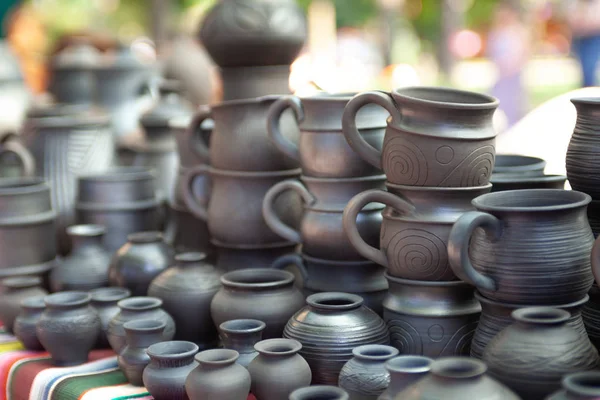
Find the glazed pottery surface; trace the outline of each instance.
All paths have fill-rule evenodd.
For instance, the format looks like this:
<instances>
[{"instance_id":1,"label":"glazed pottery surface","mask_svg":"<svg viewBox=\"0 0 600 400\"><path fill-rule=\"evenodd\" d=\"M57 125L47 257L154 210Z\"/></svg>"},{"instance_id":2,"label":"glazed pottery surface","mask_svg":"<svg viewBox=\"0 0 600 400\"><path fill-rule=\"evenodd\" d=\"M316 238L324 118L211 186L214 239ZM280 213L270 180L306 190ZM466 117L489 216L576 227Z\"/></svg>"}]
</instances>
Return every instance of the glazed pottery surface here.
<instances>
[{"instance_id":1,"label":"glazed pottery surface","mask_svg":"<svg viewBox=\"0 0 600 400\"><path fill-rule=\"evenodd\" d=\"M356 95L346 106L342 120L344 133L349 145L366 161L378 168L382 168L391 184L433 187L463 187L487 185L494 165L496 133L493 128L492 117L498 105L498 100L487 95L445 88L429 87L409 87L394 90L391 94L380 92L367 92ZM357 126L356 113L367 104L378 104L390 112L382 150L373 147L361 136Z\"/></svg>"},{"instance_id":2,"label":"glazed pottery surface","mask_svg":"<svg viewBox=\"0 0 600 400\"><path fill-rule=\"evenodd\" d=\"M13 330L14 334L27 350L36 351L42 351L44 349L37 336L36 329L36 325L42 314L45 308L44 296L36 296L34 297L29 297L21 301L21 310L14 322Z\"/></svg>"},{"instance_id":3,"label":"glazed pottery surface","mask_svg":"<svg viewBox=\"0 0 600 400\"><path fill-rule=\"evenodd\" d=\"M364 345L353 348L353 358L346 363L340 372L339 379L339 386L349 394L351 400L377 400L379 396L388 388L390 381L390 375L385 366L385 362L398 355L398 350L390 346L380 345Z\"/></svg>"},{"instance_id":4,"label":"glazed pottery surface","mask_svg":"<svg viewBox=\"0 0 600 400\"><path fill-rule=\"evenodd\" d=\"M536 176L520 175L498 174L493 174L490 180L492 184L492 192L511 190L532 189L564 189L567 177L563 175L542 175Z\"/></svg>"},{"instance_id":5,"label":"glazed pottery surface","mask_svg":"<svg viewBox=\"0 0 600 400\"><path fill-rule=\"evenodd\" d=\"M77 290L86 291L108 285L108 272L111 256L103 245L103 238L106 231L104 227L99 225L75 225L68 227L66 231L72 242L72 250L50 274L50 286L53 292L69 290Z\"/></svg>"},{"instance_id":6,"label":"glazed pottery surface","mask_svg":"<svg viewBox=\"0 0 600 400\"><path fill-rule=\"evenodd\" d=\"M67 291L52 294L45 297L44 300L46 307L36 325L37 336L44 349L50 353L54 365L61 367L82 364L88 361L88 355L95 345L101 329L99 317L90 305L91 295L85 292Z\"/></svg>"},{"instance_id":7,"label":"glazed pottery surface","mask_svg":"<svg viewBox=\"0 0 600 400\"><path fill-rule=\"evenodd\" d=\"M222 323L219 327L220 337L223 343L224 348L235 350L239 353L239 357L236 362L241 365L247 368L251 361L258 355L258 351L253 347L256 343L262 340L262 333L266 326L264 322L253 319L234 319Z\"/></svg>"},{"instance_id":8,"label":"glazed pottery surface","mask_svg":"<svg viewBox=\"0 0 600 400\"><path fill-rule=\"evenodd\" d=\"M262 400L271 400L286 399L295 390L310 385L312 376L311 369L305 359L297 353L303 348L301 343L295 340L277 338L260 341L254 346L259 355L247 366L251 377L251 393Z\"/></svg>"},{"instance_id":9,"label":"glazed pottery surface","mask_svg":"<svg viewBox=\"0 0 600 400\"><path fill-rule=\"evenodd\" d=\"M280 151L299 162L304 176L327 178L349 178L381 174L381 170L364 161L347 143L342 131L342 116L346 105L352 95L321 93L310 97L284 96L279 99L270 107L268 115L268 133L271 140ZM362 136L369 144L378 150L382 147L388 113L380 107L373 105L369 105L360 110L356 123ZM283 136L279 127L279 120L287 107L294 111L301 133L298 141L294 142Z\"/></svg>"},{"instance_id":10,"label":"glazed pottery surface","mask_svg":"<svg viewBox=\"0 0 600 400\"><path fill-rule=\"evenodd\" d=\"M569 374L562 379L562 389L546 398L546 400L591 400L600 398L600 372L596 371L587 371Z\"/></svg>"},{"instance_id":11,"label":"glazed pottery surface","mask_svg":"<svg viewBox=\"0 0 600 400\"><path fill-rule=\"evenodd\" d=\"M596 348L600 347L600 290L594 282L589 292L589 301L586 302L581 310L581 315L589 338ZM568 310L572 313L574 311Z\"/></svg>"},{"instance_id":12,"label":"glazed pottery surface","mask_svg":"<svg viewBox=\"0 0 600 400\"><path fill-rule=\"evenodd\" d=\"M302 343L300 354L310 365L312 372L312 384L324 384L337 385L339 373L346 362L352 358L352 349L358 346L368 344L389 344L389 334L384 321L374 312L363 305L362 297L353 294L334 292L326 292L311 295L306 300L307 305L292 316L286 326L283 334L285 338L295 339Z\"/></svg>"},{"instance_id":13,"label":"glazed pottery surface","mask_svg":"<svg viewBox=\"0 0 600 400\"><path fill-rule=\"evenodd\" d=\"M235 350L225 349L214 349L201 352L196 355L195 359L200 365L190 372L185 383L186 392L191 400L211 400L215 399L226 400L246 400L251 386L251 380L249 372L243 367L235 362L239 354Z\"/></svg>"},{"instance_id":14,"label":"glazed pottery surface","mask_svg":"<svg viewBox=\"0 0 600 400\"><path fill-rule=\"evenodd\" d=\"M265 322L266 327L263 333L263 338L275 338L280 337L289 318L302 308L304 301L304 296L294 285L294 276L291 272L268 269L253 268L228 272L221 277L222 287L213 298L211 305L211 315L216 326L220 326L223 322L234 319L245 318L255 319Z\"/></svg>"},{"instance_id":15,"label":"glazed pottery surface","mask_svg":"<svg viewBox=\"0 0 600 400\"><path fill-rule=\"evenodd\" d=\"M109 323L119 312L118 302L130 296L131 292L127 288L113 287L108 287L104 288L98 288L90 291L91 297L91 305L99 316L101 325L101 332L98 337L96 348L108 348L110 347L107 336Z\"/></svg>"},{"instance_id":16,"label":"glazed pottery surface","mask_svg":"<svg viewBox=\"0 0 600 400\"><path fill-rule=\"evenodd\" d=\"M335 386L325 385L314 385L298 389L297 389L289 395L289 400L319 400L323 399L332 400L349 400L349 396L344 390L340 388Z\"/></svg>"},{"instance_id":17,"label":"glazed pottery surface","mask_svg":"<svg viewBox=\"0 0 600 400\"><path fill-rule=\"evenodd\" d=\"M220 275L214 267L206 259L206 255L202 253L183 253L176 256L174 265L158 275L152 282L148 290L148 295L162 299L163 303L162 308L172 316L177 327L175 339L196 342L202 349L216 346L218 339L217 331L211 317L210 311L212 298L221 287Z\"/></svg>"},{"instance_id":18,"label":"glazed pottery surface","mask_svg":"<svg viewBox=\"0 0 600 400\"><path fill-rule=\"evenodd\" d=\"M85 104L89 104L92 102L96 83L93 74L92 69L99 61L100 55L97 49L86 43L74 43L59 52L51 58L49 68L49 74L48 91L58 103Z\"/></svg>"},{"instance_id":19,"label":"glazed pottery surface","mask_svg":"<svg viewBox=\"0 0 600 400\"><path fill-rule=\"evenodd\" d=\"M293 243L287 243L254 247L239 246L239 247L228 246L213 240L210 242L215 246L216 254L216 267L219 271L226 272L240 269L257 268L270 268L274 261L280 257L296 250L297 245Z\"/></svg>"},{"instance_id":20,"label":"glazed pottery surface","mask_svg":"<svg viewBox=\"0 0 600 400\"><path fill-rule=\"evenodd\" d=\"M396 399L409 400L461 400L466 399L489 400L520 400L520 397L513 392L507 387L486 374L487 368L486 364L481 361L465 357L444 357L433 362L431 366L431 373L425 377L398 394Z\"/></svg>"},{"instance_id":21,"label":"glazed pottery surface","mask_svg":"<svg viewBox=\"0 0 600 400\"><path fill-rule=\"evenodd\" d=\"M198 351L198 346L192 342L180 341L168 341L154 344L147 348L147 353L150 358L150 362L143 372L143 384L155 400L188 400L188 396L185 390L185 381L190 372L199 365L193 358Z\"/></svg>"},{"instance_id":22,"label":"glazed pottery surface","mask_svg":"<svg viewBox=\"0 0 600 400\"><path fill-rule=\"evenodd\" d=\"M568 311L549 307L529 307L513 311L512 316L515 322L503 330L490 341L483 353L483 359L489 367L489 374L508 386L523 398L532 400L543 399L559 388L562 376L570 373L595 369L599 360L598 353L586 336L567 325L570 315Z\"/></svg>"},{"instance_id":23,"label":"glazed pottery surface","mask_svg":"<svg viewBox=\"0 0 600 400\"><path fill-rule=\"evenodd\" d=\"M522 177L527 176L539 176L544 175L544 170L546 165L546 161L540 158L513 154L496 154L493 170L493 175L502 175L509 174Z\"/></svg>"},{"instance_id":24,"label":"glazed pottery surface","mask_svg":"<svg viewBox=\"0 0 600 400\"><path fill-rule=\"evenodd\" d=\"M394 400L397 394L424 377L429 373L433 360L427 357L421 356L402 355L391 359L385 363L385 367L390 375L390 382L388 388L376 399L381 400Z\"/></svg>"},{"instance_id":25,"label":"glazed pottery surface","mask_svg":"<svg viewBox=\"0 0 600 400\"><path fill-rule=\"evenodd\" d=\"M141 319L150 319L155 321L164 322L166 326L163 332L162 340L167 341L172 340L175 334L175 324L171 316L162 309L162 300L154 297L133 297L120 300L117 304L120 310L110 321L108 326L107 337L111 347L118 355L120 353L125 344L125 331L123 327L125 322Z\"/></svg>"},{"instance_id":26,"label":"glazed pottery surface","mask_svg":"<svg viewBox=\"0 0 600 400\"><path fill-rule=\"evenodd\" d=\"M389 328L391 344L400 350L401 354L422 355L433 358L450 356L469 355L471 342L481 311L481 306L474 296L474 289L462 281L436 282L406 280L392 277L388 275L389 291L383 303L384 310L383 316Z\"/></svg>"},{"instance_id":27,"label":"glazed pottery surface","mask_svg":"<svg viewBox=\"0 0 600 400\"><path fill-rule=\"evenodd\" d=\"M132 386L143 386L143 371L150 362L150 357L146 351L151 345L161 342L163 338L163 332L166 326L165 322L146 319L142 319L126 322L123 326L125 333L125 339L126 343L118 356L118 366Z\"/></svg>"},{"instance_id":28,"label":"glazed pottery surface","mask_svg":"<svg viewBox=\"0 0 600 400\"><path fill-rule=\"evenodd\" d=\"M551 189L530 189L491 193L477 197L473 202L478 211L467 212L458 219L450 233L448 252L451 267L458 277L476 286L482 295L490 300L525 305L546 305L563 304L579 300L589 291L594 279L590 265L590 254L594 238L587 219L586 208L591 196L581 192Z\"/></svg>"},{"instance_id":29,"label":"glazed pottery surface","mask_svg":"<svg viewBox=\"0 0 600 400\"><path fill-rule=\"evenodd\" d=\"M144 296L148 294L148 289L152 281L162 272L172 265L174 257L174 249L166 243L161 233L155 231L134 233L129 235L127 243L118 250L113 257L109 268L108 275L109 280L112 285L124 287L128 288L134 296Z\"/></svg>"},{"instance_id":30,"label":"glazed pottery surface","mask_svg":"<svg viewBox=\"0 0 600 400\"><path fill-rule=\"evenodd\" d=\"M42 288L42 278L31 276L23 276L17 277L6 278L0 281L0 320L5 329L9 332L13 332L13 324L16 318L19 314L21 310L21 301L32 297L43 296L49 294L46 290Z\"/></svg>"}]
</instances>

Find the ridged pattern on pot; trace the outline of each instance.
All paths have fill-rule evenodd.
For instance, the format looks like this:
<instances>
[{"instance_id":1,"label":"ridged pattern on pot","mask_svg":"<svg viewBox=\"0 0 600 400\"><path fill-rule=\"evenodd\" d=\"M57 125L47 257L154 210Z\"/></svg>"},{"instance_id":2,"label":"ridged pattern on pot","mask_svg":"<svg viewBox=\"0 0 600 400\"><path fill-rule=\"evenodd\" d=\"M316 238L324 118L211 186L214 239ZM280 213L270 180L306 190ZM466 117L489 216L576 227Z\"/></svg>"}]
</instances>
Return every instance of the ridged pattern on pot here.
<instances>
[{"instance_id":1,"label":"ridged pattern on pot","mask_svg":"<svg viewBox=\"0 0 600 400\"><path fill-rule=\"evenodd\" d=\"M600 345L600 290L595 283L590 290L589 295L589 300L583 307L581 313L585 327L591 342L598 348Z\"/></svg>"},{"instance_id":2,"label":"ridged pattern on pot","mask_svg":"<svg viewBox=\"0 0 600 400\"><path fill-rule=\"evenodd\" d=\"M352 399L369 400L376 400L388 387L390 383L390 374L385 367L386 361L398 355L398 351L394 348L388 346L370 345L354 348L354 357L345 364L340 373L339 377L338 386L347 391Z\"/></svg>"}]
</instances>

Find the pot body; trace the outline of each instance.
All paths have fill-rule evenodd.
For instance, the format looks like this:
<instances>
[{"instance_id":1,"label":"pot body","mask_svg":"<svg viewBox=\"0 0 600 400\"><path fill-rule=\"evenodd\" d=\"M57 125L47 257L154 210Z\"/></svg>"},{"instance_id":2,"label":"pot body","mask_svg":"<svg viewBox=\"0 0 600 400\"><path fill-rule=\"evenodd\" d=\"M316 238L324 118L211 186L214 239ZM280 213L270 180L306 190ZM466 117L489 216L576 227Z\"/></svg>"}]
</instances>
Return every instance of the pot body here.
<instances>
[{"instance_id":1,"label":"pot body","mask_svg":"<svg viewBox=\"0 0 600 400\"><path fill-rule=\"evenodd\" d=\"M151 320L139 320L138 322L147 322L149 326L158 326L162 328L141 330L130 328L126 324L126 343L118 356L118 363L119 367L131 385L136 386L143 386L143 372L150 362L150 357L147 353L148 348L152 345L162 341L162 331L165 325Z\"/></svg>"},{"instance_id":2,"label":"pot body","mask_svg":"<svg viewBox=\"0 0 600 400\"><path fill-rule=\"evenodd\" d=\"M584 325L591 342L598 348L600 345L600 290L595 283L589 291L589 301L585 303L581 311Z\"/></svg>"},{"instance_id":3,"label":"pot body","mask_svg":"<svg viewBox=\"0 0 600 400\"><path fill-rule=\"evenodd\" d=\"M198 218L194 215L185 207L169 203L167 206L167 213L166 224L164 233L165 241L174 248L176 252L199 251L211 254L215 251L210 243L210 239L206 222Z\"/></svg>"},{"instance_id":4,"label":"pot body","mask_svg":"<svg viewBox=\"0 0 600 400\"><path fill-rule=\"evenodd\" d=\"M297 245L293 243L281 244L270 246L250 248L236 247L229 247L218 242L212 241L216 251L216 268L223 273L240 269L257 268L270 268L274 261L280 257L296 250Z\"/></svg>"},{"instance_id":5,"label":"pot body","mask_svg":"<svg viewBox=\"0 0 600 400\"><path fill-rule=\"evenodd\" d=\"M186 392L190 399L207 400L212 399L235 400L245 400L249 394L251 383L250 375L246 368L234 362L237 355L229 362L217 364L210 362L203 362L202 357L207 355L202 352L196 355L196 360L200 362L200 365L190 372L185 383ZM234 350L227 350L218 349L214 350L207 350L215 353L230 354Z\"/></svg>"},{"instance_id":6,"label":"pot body","mask_svg":"<svg viewBox=\"0 0 600 400\"><path fill-rule=\"evenodd\" d=\"M44 349L37 336L36 330L36 326L44 310L45 306L42 296L35 298L29 298L26 306L22 307L20 312L14 322L13 328L14 334L27 350L36 351L43 351Z\"/></svg>"},{"instance_id":7,"label":"pot body","mask_svg":"<svg viewBox=\"0 0 600 400\"><path fill-rule=\"evenodd\" d=\"M194 360L194 356L198 349L193 343L177 341L163 342L153 345L148 348L148 354L150 358L150 362L143 372L143 383L155 400L189 400L185 389L185 381L190 372L198 366L198 363Z\"/></svg>"},{"instance_id":8,"label":"pot body","mask_svg":"<svg viewBox=\"0 0 600 400\"><path fill-rule=\"evenodd\" d=\"M284 65L248 66L220 68L219 70L222 81L223 101L228 101L240 99L249 99L276 94L291 94L289 82L290 76L290 65L286 64Z\"/></svg>"},{"instance_id":9,"label":"pot body","mask_svg":"<svg viewBox=\"0 0 600 400\"><path fill-rule=\"evenodd\" d=\"M119 312L118 302L130 296L131 293L128 289L116 287L109 287L107 288L99 288L90 291L91 297L91 305L94 309L100 318L101 330L96 346L96 348L110 348L107 336L109 323Z\"/></svg>"},{"instance_id":10,"label":"pot body","mask_svg":"<svg viewBox=\"0 0 600 400\"><path fill-rule=\"evenodd\" d=\"M49 293L41 287L42 283L41 279L34 277L14 277L12 278L7 278L0 283L1 290L0 295L0 319L5 329L12 334L13 330L13 324L21 310L21 301L38 296L43 296Z\"/></svg>"}]
</instances>

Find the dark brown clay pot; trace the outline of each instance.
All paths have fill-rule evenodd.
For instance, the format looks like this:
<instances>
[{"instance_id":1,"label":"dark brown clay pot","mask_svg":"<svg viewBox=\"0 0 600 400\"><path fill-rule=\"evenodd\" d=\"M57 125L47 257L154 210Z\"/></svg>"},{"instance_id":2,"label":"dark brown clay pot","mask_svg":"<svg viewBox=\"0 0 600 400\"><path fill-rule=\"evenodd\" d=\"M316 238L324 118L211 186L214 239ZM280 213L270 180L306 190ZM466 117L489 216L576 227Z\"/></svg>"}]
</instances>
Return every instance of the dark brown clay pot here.
<instances>
[{"instance_id":1,"label":"dark brown clay pot","mask_svg":"<svg viewBox=\"0 0 600 400\"><path fill-rule=\"evenodd\" d=\"M326 178L349 178L381 174L381 170L364 161L347 143L342 131L342 116L346 105L351 98L351 95L322 93L309 97L283 96L270 107L268 117L268 133L271 140L280 151L299 162L304 176ZM377 149L381 149L388 115L386 111L380 107L372 105L364 108L360 113L357 119L357 125L363 138L372 146ZM283 112L289 108L294 111L302 134L296 143L283 136L279 127L279 120Z\"/></svg>"},{"instance_id":2,"label":"dark brown clay pot","mask_svg":"<svg viewBox=\"0 0 600 400\"><path fill-rule=\"evenodd\" d=\"M544 170L546 165L546 161L540 158L513 154L496 154L493 171L493 175L500 175L511 174L517 176L539 176L544 175Z\"/></svg>"},{"instance_id":3,"label":"dark brown clay pot","mask_svg":"<svg viewBox=\"0 0 600 400\"><path fill-rule=\"evenodd\" d=\"M219 325L220 336L224 348L235 350L239 353L239 357L236 362L241 365L247 368L251 361L258 355L258 351L253 347L256 343L262 340L262 333L267 325L262 321L251 319L236 319L227 321Z\"/></svg>"},{"instance_id":4,"label":"dark brown clay pot","mask_svg":"<svg viewBox=\"0 0 600 400\"><path fill-rule=\"evenodd\" d=\"M544 305L565 304L582 299L590 289L594 279L590 265L590 254L593 243L593 236L587 220L586 208L592 198L583 192L549 189L530 189L492 193L477 197L473 202L478 211L467 212L457 220L451 231L448 244L448 254L451 267L458 277L477 287L481 294L490 300L525 305Z\"/></svg>"},{"instance_id":5,"label":"dark brown clay pot","mask_svg":"<svg viewBox=\"0 0 600 400\"><path fill-rule=\"evenodd\" d=\"M14 322L13 330L14 334L26 349L33 351L42 351L44 349L37 336L36 329L36 325L45 309L44 296L38 296L34 297L29 297L21 301L21 310Z\"/></svg>"},{"instance_id":6,"label":"dark brown clay pot","mask_svg":"<svg viewBox=\"0 0 600 400\"><path fill-rule=\"evenodd\" d=\"M562 380L562 389L546 398L546 400L592 400L596 398L600 398L600 372L596 371L588 371L584 372L579 372L567 375Z\"/></svg>"},{"instance_id":7,"label":"dark brown clay pot","mask_svg":"<svg viewBox=\"0 0 600 400\"><path fill-rule=\"evenodd\" d=\"M586 336L567 325L570 315L568 311L547 307L529 307L513 311L512 316L515 322L503 330L490 341L483 353L483 359L488 366L490 375L507 385L524 399L541 400L559 388L562 376L571 373L595 369L599 361L598 353Z\"/></svg>"},{"instance_id":8,"label":"dark brown clay pot","mask_svg":"<svg viewBox=\"0 0 600 400\"><path fill-rule=\"evenodd\" d=\"M240 269L257 268L270 268L274 261L280 257L289 253L295 252L298 246L293 243L287 243L253 247L241 246L236 246L226 245L213 240L212 243L215 247L216 251L216 268L223 273Z\"/></svg>"},{"instance_id":9,"label":"dark brown clay pot","mask_svg":"<svg viewBox=\"0 0 600 400\"><path fill-rule=\"evenodd\" d=\"M539 175L539 176L500 174L493 174L490 180L492 184L492 192L527 189L564 189L567 177L563 175Z\"/></svg>"},{"instance_id":10,"label":"dark brown clay pot","mask_svg":"<svg viewBox=\"0 0 600 400\"><path fill-rule=\"evenodd\" d=\"M594 282L589 292L589 301L585 303L581 311L582 318L589 338L596 348L600 348L600 290Z\"/></svg>"},{"instance_id":11,"label":"dark brown clay pot","mask_svg":"<svg viewBox=\"0 0 600 400\"><path fill-rule=\"evenodd\" d=\"M289 400L319 400L323 399L334 400L348 400L350 399L348 395L344 390L340 388L335 386L325 385L314 385L298 389L297 389L289 395Z\"/></svg>"},{"instance_id":12,"label":"dark brown clay pot","mask_svg":"<svg viewBox=\"0 0 600 400\"><path fill-rule=\"evenodd\" d=\"M487 95L445 88L427 87L408 87L394 90L391 94L383 92L367 92L356 95L346 106L342 120L344 133L349 144L363 159L378 168L382 168L391 184L434 187L462 187L486 185L489 181L494 163L495 149L495 133L492 122L492 117L498 105L498 100ZM382 150L377 149L365 141L357 128L356 115L363 106L374 103L382 106L390 113Z\"/></svg>"},{"instance_id":13,"label":"dark brown clay pot","mask_svg":"<svg viewBox=\"0 0 600 400\"><path fill-rule=\"evenodd\" d=\"M143 372L150 362L150 357L146 351L151 345L162 341L163 336L163 332L166 326L165 321L158 321L147 319L140 319L127 322L123 325L125 332L125 345L118 356L118 366L132 386L143 386Z\"/></svg>"},{"instance_id":14,"label":"dark brown clay pot","mask_svg":"<svg viewBox=\"0 0 600 400\"><path fill-rule=\"evenodd\" d=\"M46 290L42 288L42 278L31 276L29 277L16 277L6 278L0 281L0 320L7 331L13 333L13 324L16 318L19 314L21 310L21 301L30 298L38 296L43 296L49 294Z\"/></svg>"},{"instance_id":15,"label":"dark brown clay pot","mask_svg":"<svg viewBox=\"0 0 600 400\"><path fill-rule=\"evenodd\" d=\"M403 355L391 359L386 362L385 366L390 376L390 382L388 388L376 399L381 400L394 400L397 394L427 375L430 371L433 360L427 357L419 356Z\"/></svg>"},{"instance_id":16,"label":"dark brown clay pot","mask_svg":"<svg viewBox=\"0 0 600 400\"><path fill-rule=\"evenodd\" d=\"M99 316L101 324L101 331L95 348L109 348L110 346L107 338L109 323L119 312L118 302L130 296L131 292L127 288L113 287L109 287L105 288L99 288L90 291L91 296L91 305Z\"/></svg>"}]
</instances>

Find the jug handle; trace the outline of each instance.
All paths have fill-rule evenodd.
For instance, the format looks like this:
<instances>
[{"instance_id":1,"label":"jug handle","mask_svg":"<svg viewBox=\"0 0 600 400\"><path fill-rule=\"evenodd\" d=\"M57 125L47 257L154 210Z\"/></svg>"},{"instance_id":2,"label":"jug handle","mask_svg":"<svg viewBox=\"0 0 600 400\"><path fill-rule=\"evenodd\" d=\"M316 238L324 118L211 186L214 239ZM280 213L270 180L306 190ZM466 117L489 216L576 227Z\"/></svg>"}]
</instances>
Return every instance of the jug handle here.
<instances>
[{"instance_id":1,"label":"jug handle","mask_svg":"<svg viewBox=\"0 0 600 400\"><path fill-rule=\"evenodd\" d=\"M194 181L200 176L209 174L210 167L202 164L193 167L188 171L185 174L183 178L183 198L186 205L193 214L204 221L207 221L208 217L208 212L206 207L198 202L194 193Z\"/></svg>"},{"instance_id":2,"label":"jug handle","mask_svg":"<svg viewBox=\"0 0 600 400\"><path fill-rule=\"evenodd\" d=\"M360 235L356 222L359 212L368 204L374 202L382 203L394 209L401 214L413 214L415 210L415 206L400 197L379 189L374 189L365 191L354 196L348 203L343 212L343 227L349 240L358 253L378 264L387 267L388 261L385 252L366 243Z\"/></svg>"},{"instance_id":3,"label":"jug handle","mask_svg":"<svg viewBox=\"0 0 600 400\"><path fill-rule=\"evenodd\" d=\"M189 145L193 152L197 154L197 155L204 164L210 164L210 152L206 136L210 135L205 130L201 128L201 124L207 119L212 118L212 109L207 106L201 106L198 111L194 116L188 128L187 136L189 139ZM211 135L213 133L209 131Z\"/></svg>"},{"instance_id":4,"label":"jug handle","mask_svg":"<svg viewBox=\"0 0 600 400\"><path fill-rule=\"evenodd\" d=\"M448 246L448 257L450 265L454 273L461 279L479 288L491 291L497 291L497 283L494 279L479 272L473 266L469 257L469 248L471 237L475 229L480 227L484 229L489 240L493 242L500 238L502 234L502 224L500 220L491 214L477 211L468 211L461 216L454 224L449 235Z\"/></svg>"},{"instance_id":5,"label":"jug handle","mask_svg":"<svg viewBox=\"0 0 600 400\"><path fill-rule=\"evenodd\" d=\"M299 124L304 118L304 112L301 99L296 96L286 95L288 96L283 96L272 104L269 109L267 115L267 133L272 143L283 153L294 160L299 161L300 157L299 150L297 144L288 139L281 133L280 126L280 120L283 113L287 108L291 108L295 114L296 120Z\"/></svg>"},{"instance_id":6,"label":"jug handle","mask_svg":"<svg viewBox=\"0 0 600 400\"><path fill-rule=\"evenodd\" d=\"M27 177L34 176L35 172L35 161L33 157L29 151L19 140L15 139L16 134L8 134L3 140L2 144L0 144L0 154L8 153L12 153L16 155L20 162L22 166L22 176Z\"/></svg>"},{"instance_id":7,"label":"jug handle","mask_svg":"<svg viewBox=\"0 0 600 400\"><path fill-rule=\"evenodd\" d=\"M297 268L304 282L308 279L308 273L304 265L304 262L301 256L297 253L289 253L283 255L279 257L271 264L271 268L276 269L283 269L288 266L292 265Z\"/></svg>"},{"instance_id":8,"label":"jug handle","mask_svg":"<svg viewBox=\"0 0 600 400\"><path fill-rule=\"evenodd\" d=\"M346 105L342 117L342 129L347 142L354 151L364 160L377 168L381 169L381 151L377 149L367 142L360 133L356 124L356 115L363 106L373 103L378 105L386 109L394 120L399 120L401 116L395 103L392 97L387 93L379 91L371 91L355 95Z\"/></svg>"},{"instance_id":9,"label":"jug handle","mask_svg":"<svg viewBox=\"0 0 600 400\"><path fill-rule=\"evenodd\" d=\"M269 189L265 195L262 206L262 212L264 220L271 230L287 240L296 243L301 243L302 240L300 232L285 224L276 213L274 209L274 204L277 196L286 191L291 190L299 194L306 204L313 204L316 200L314 196L297 180L290 179L276 184Z\"/></svg>"}]
</instances>

